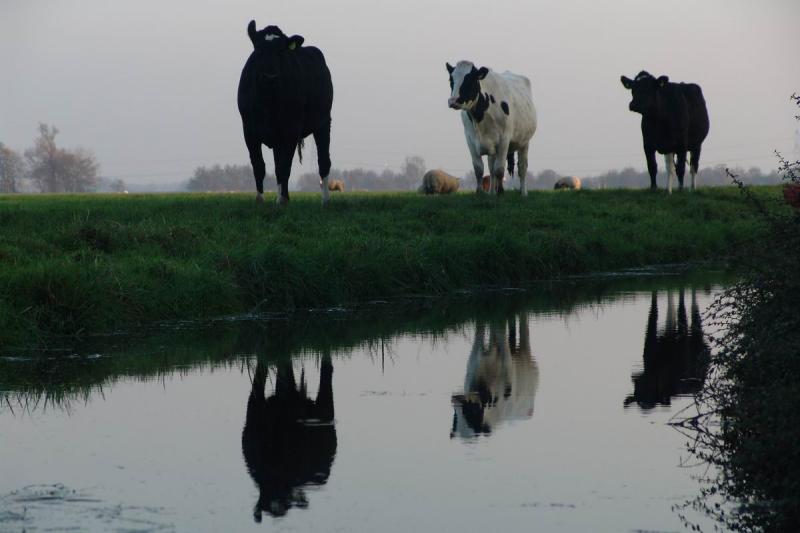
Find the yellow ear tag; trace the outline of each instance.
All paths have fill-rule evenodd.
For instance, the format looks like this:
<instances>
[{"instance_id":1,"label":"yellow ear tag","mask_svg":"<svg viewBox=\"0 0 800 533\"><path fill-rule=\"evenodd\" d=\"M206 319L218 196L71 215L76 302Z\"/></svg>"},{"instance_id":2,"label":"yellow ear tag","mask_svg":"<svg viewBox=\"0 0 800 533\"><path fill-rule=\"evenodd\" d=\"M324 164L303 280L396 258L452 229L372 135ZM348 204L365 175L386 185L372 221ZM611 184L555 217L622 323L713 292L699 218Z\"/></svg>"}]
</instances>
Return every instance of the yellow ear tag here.
<instances>
[{"instance_id":1,"label":"yellow ear tag","mask_svg":"<svg viewBox=\"0 0 800 533\"><path fill-rule=\"evenodd\" d=\"M291 42L288 47L290 51L291 50L295 50L296 46L296 44L295 42Z\"/></svg>"}]
</instances>

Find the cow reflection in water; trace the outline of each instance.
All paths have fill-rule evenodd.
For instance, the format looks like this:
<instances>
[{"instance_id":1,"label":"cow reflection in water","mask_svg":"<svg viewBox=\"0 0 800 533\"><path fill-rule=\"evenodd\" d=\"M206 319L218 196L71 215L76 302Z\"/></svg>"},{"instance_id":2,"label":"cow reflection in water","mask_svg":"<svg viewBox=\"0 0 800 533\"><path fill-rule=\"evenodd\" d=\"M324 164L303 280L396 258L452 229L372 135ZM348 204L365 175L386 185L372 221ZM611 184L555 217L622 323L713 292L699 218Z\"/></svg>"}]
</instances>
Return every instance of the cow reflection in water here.
<instances>
[{"instance_id":1,"label":"cow reflection in water","mask_svg":"<svg viewBox=\"0 0 800 533\"><path fill-rule=\"evenodd\" d=\"M488 435L502 421L529 419L533 414L535 393L538 385L539 371L531 352L528 321L526 314L519 316L519 337L514 318L508 321L508 330L505 323L477 324L474 341L468 360L463 394L453 395L454 416L451 437L468 438L483 434ZM486 337L488 328L488 344Z\"/></svg>"},{"instance_id":2,"label":"cow reflection in water","mask_svg":"<svg viewBox=\"0 0 800 533\"><path fill-rule=\"evenodd\" d=\"M691 289L691 301L690 322L688 322L684 294L685 290L681 289L678 293L678 301L677 314L675 308L675 291L667 292L667 314L663 331L658 331L658 308L657 293L653 291L646 329L643 357L643 370L633 375L634 392L624 400L625 407L635 402L641 409L648 410L660 405L670 405L672 397L694 394L700 390L704 382L709 362L709 348L705 340L695 290Z\"/></svg>"},{"instance_id":3,"label":"cow reflection in water","mask_svg":"<svg viewBox=\"0 0 800 533\"><path fill-rule=\"evenodd\" d=\"M332 386L333 367L329 356L321 359L319 388L315 401L307 396L304 374L301 374L299 386L296 382L291 361L280 362L275 373L274 394L265 398L265 387L269 372L266 364L258 361L248 401L245 425L242 434L242 447L245 463L252 478L258 486L260 494L254 509L255 522L261 522L262 511L274 516L282 516L292 507L308 507L304 486L325 484L329 477L337 446Z\"/></svg>"}]
</instances>

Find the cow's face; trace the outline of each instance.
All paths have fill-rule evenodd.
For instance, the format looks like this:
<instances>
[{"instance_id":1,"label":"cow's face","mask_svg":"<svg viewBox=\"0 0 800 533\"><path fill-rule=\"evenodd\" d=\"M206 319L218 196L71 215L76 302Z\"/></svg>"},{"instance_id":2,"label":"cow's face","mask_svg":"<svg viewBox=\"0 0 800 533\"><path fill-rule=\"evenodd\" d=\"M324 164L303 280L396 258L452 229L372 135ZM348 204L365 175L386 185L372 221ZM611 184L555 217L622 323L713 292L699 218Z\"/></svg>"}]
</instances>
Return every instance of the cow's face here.
<instances>
[{"instance_id":1,"label":"cow's face","mask_svg":"<svg viewBox=\"0 0 800 533\"><path fill-rule=\"evenodd\" d=\"M490 403L490 397L485 401L481 394L481 390L476 393L455 395L451 398L454 409L453 423L450 434L450 438L458 437L465 438L471 438L482 434L487 435L492 434L492 428L485 418L487 407Z\"/></svg>"},{"instance_id":2,"label":"cow's face","mask_svg":"<svg viewBox=\"0 0 800 533\"><path fill-rule=\"evenodd\" d=\"M667 84L668 80L667 76L662 76L657 79L646 71L642 71L632 80L625 76L621 76L621 81L624 87L632 91L632 99L629 105L630 110L641 114L645 114L655 109L657 104L660 90Z\"/></svg>"},{"instance_id":3,"label":"cow's face","mask_svg":"<svg viewBox=\"0 0 800 533\"><path fill-rule=\"evenodd\" d=\"M455 109L463 109L468 110L473 107L480 93L480 82L488 73L488 69L484 67L476 69L473 63L466 61L461 61L454 67L447 63L446 67L449 74L449 81L451 89L451 93L448 103L449 107Z\"/></svg>"},{"instance_id":4,"label":"cow's face","mask_svg":"<svg viewBox=\"0 0 800 533\"><path fill-rule=\"evenodd\" d=\"M248 33L256 54L260 74L259 83L263 90L278 84L280 80L281 66L297 48L301 46L304 41L304 37L297 35L288 37L276 26L268 26L260 31L256 31L255 21L251 21L248 26Z\"/></svg>"}]
</instances>

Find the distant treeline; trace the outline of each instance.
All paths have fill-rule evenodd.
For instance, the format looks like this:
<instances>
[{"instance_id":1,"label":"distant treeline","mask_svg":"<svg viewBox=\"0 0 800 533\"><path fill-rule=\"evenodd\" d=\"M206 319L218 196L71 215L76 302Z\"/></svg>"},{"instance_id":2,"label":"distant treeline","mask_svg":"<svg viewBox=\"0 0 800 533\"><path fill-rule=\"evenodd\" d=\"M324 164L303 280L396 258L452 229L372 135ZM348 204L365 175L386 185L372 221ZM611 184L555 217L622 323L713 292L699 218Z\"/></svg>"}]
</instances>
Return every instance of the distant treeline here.
<instances>
[{"instance_id":1,"label":"distant treeline","mask_svg":"<svg viewBox=\"0 0 800 533\"><path fill-rule=\"evenodd\" d=\"M423 176L427 169L423 158L418 156L406 157L400 171L396 172L389 169L385 169L379 172L360 168L346 170L342 169L332 169L329 178L342 180L345 186L345 190L354 191L404 191L415 190L421 182ZM298 189L302 191L319 191L319 175L314 173L307 173L300 176L298 183Z\"/></svg>"},{"instance_id":2,"label":"distant treeline","mask_svg":"<svg viewBox=\"0 0 800 533\"><path fill-rule=\"evenodd\" d=\"M196 192L255 191L255 183L252 168L249 164L241 165L228 165L222 166L218 164L210 167L198 167L185 186L185 190ZM264 182L264 190L269 191L277 191L275 176L267 173Z\"/></svg>"},{"instance_id":3,"label":"distant treeline","mask_svg":"<svg viewBox=\"0 0 800 533\"><path fill-rule=\"evenodd\" d=\"M580 176L583 188L595 189L618 188L635 189L648 188L650 184L649 173L645 170L638 170L630 167L619 170L610 170L602 174L593 176ZM778 184L783 181L780 175L776 170L766 174L758 168L745 169L737 167L731 169L732 173L740 177L744 183L751 185L763 185ZM724 186L733 185L725 170L725 164L712 167L701 168L697 175L698 186L706 187L711 186ZM549 190L553 188L557 180L568 175L551 169L546 169L536 174L528 173L527 181L529 188L544 190ZM657 176L657 182L660 188L666 186L668 176L663 172L659 172ZM463 178L462 183L474 184L474 177L470 175ZM685 185L689 186L689 178L688 168L685 177Z\"/></svg>"},{"instance_id":4,"label":"distant treeline","mask_svg":"<svg viewBox=\"0 0 800 533\"><path fill-rule=\"evenodd\" d=\"M406 158L399 172L388 169L377 171L360 168L350 169L332 169L329 178L344 181L346 191L408 191L417 189L427 168L423 158L416 156ZM255 186L250 164L203 167L199 167L185 186L185 190L214 192L223 191L253 191ZM636 189L649 187L650 181L647 171L630 167L620 170L612 170L596 176L581 177L584 188L598 189L611 188L625 188ZM745 184L764 185L781 183L781 178L777 170L766 174L754 167L746 170L739 167L731 169ZM730 179L725 172L725 165L701 168L697 176L699 187L732 185ZM528 172L529 189L552 190L557 180L566 175L550 168L535 174ZM290 179L290 187L297 190L314 192L319 190L319 175L311 171ZM475 187L475 177L470 173L461 177L462 189L469 190ZM275 176L268 174L265 179L265 190L276 191ZM666 186L666 175L659 171L658 186ZM688 171L685 179L688 187L689 179Z\"/></svg>"},{"instance_id":5,"label":"distant treeline","mask_svg":"<svg viewBox=\"0 0 800 533\"><path fill-rule=\"evenodd\" d=\"M196 192L254 191L255 185L251 164L201 166L195 169L193 176L183 182L139 184L127 184L121 179L99 177L99 166L92 152L79 148L69 150L58 147L55 141L58 129L40 123L39 135L34 141L34 146L20 154L0 143L0 193L29 192L145 192L191 191ZM428 167L421 156L408 156L404 161L399 171L388 169L378 171L361 168L346 169L332 168L330 179L342 180L347 191L411 191L417 189L426 170L437 167ZM647 188L650 182L647 172L630 167L593 176L580 176L584 188L596 189L611 188ZM744 183L755 185L782 183L778 171L765 173L754 167L749 169L737 168L731 169ZM698 174L698 183L700 187L732 185L723 165L701 168ZM556 181L567 174L551 169L546 169L536 173L528 173L527 183L530 189L552 189ZM315 171L294 175L290 181L290 189L304 191L319 191L319 176ZM460 177L462 191L475 188L475 176L470 172ZM264 181L265 191L276 191L276 176L268 173ZM666 175L659 171L658 182L660 187L666 186ZM515 188L519 184L514 179L506 188Z\"/></svg>"},{"instance_id":6,"label":"distant treeline","mask_svg":"<svg viewBox=\"0 0 800 533\"><path fill-rule=\"evenodd\" d=\"M621 170L612 170L600 175L583 178L583 186L589 188L644 188L649 187L650 183L649 175L646 170L638 170L628 167ZM782 183L781 175L775 170L766 174L760 169L755 167L746 170L740 167L731 168L729 167L732 173L738 176L745 184L754 185L770 185ZM712 186L723 186L732 185L731 180L725 171L726 165L718 165L713 167L701 168L697 175L697 185L703 187ZM666 185L667 175L659 171L657 178L657 182L660 187ZM688 167L685 177L685 185L689 185Z\"/></svg>"},{"instance_id":7,"label":"distant treeline","mask_svg":"<svg viewBox=\"0 0 800 533\"><path fill-rule=\"evenodd\" d=\"M406 157L400 173L387 169L380 172L362 169L342 170L333 168L328 178L342 180L348 190L400 191L415 189L419 184L426 169L424 160L417 156ZM255 182L251 166L247 164L242 165L216 165L209 167L198 167L185 186L185 190L197 192L243 191L255 191ZM320 191L320 177L315 171L294 176L290 180L290 188L302 191ZM275 175L267 173L264 182L264 188L268 191L277 191Z\"/></svg>"}]
</instances>

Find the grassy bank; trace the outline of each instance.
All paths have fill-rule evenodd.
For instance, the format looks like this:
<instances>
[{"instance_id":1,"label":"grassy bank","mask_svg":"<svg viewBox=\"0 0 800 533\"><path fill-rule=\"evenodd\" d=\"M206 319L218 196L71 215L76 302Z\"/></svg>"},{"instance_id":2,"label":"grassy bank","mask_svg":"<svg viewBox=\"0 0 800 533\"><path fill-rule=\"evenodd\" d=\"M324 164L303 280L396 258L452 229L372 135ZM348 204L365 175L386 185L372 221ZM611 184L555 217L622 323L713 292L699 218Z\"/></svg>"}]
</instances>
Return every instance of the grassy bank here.
<instances>
[{"instance_id":1,"label":"grassy bank","mask_svg":"<svg viewBox=\"0 0 800 533\"><path fill-rule=\"evenodd\" d=\"M439 294L460 288L493 285L519 285L537 279L663 263L720 259L742 242L758 237L762 223L734 189L706 189L693 194L654 194L644 191L582 191L575 193L537 192L525 199L510 193L499 199L464 194L451 197L421 197L411 194L347 194L334 197L329 207L321 208L318 194L294 195L290 207L256 206L252 195L0 196L0 345L27 346L44 343L56 335L86 335L153 320L200 318L225 314L333 305L408 294ZM762 188L756 192L763 197L778 197L778 188Z\"/></svg>"}]
</instances>

